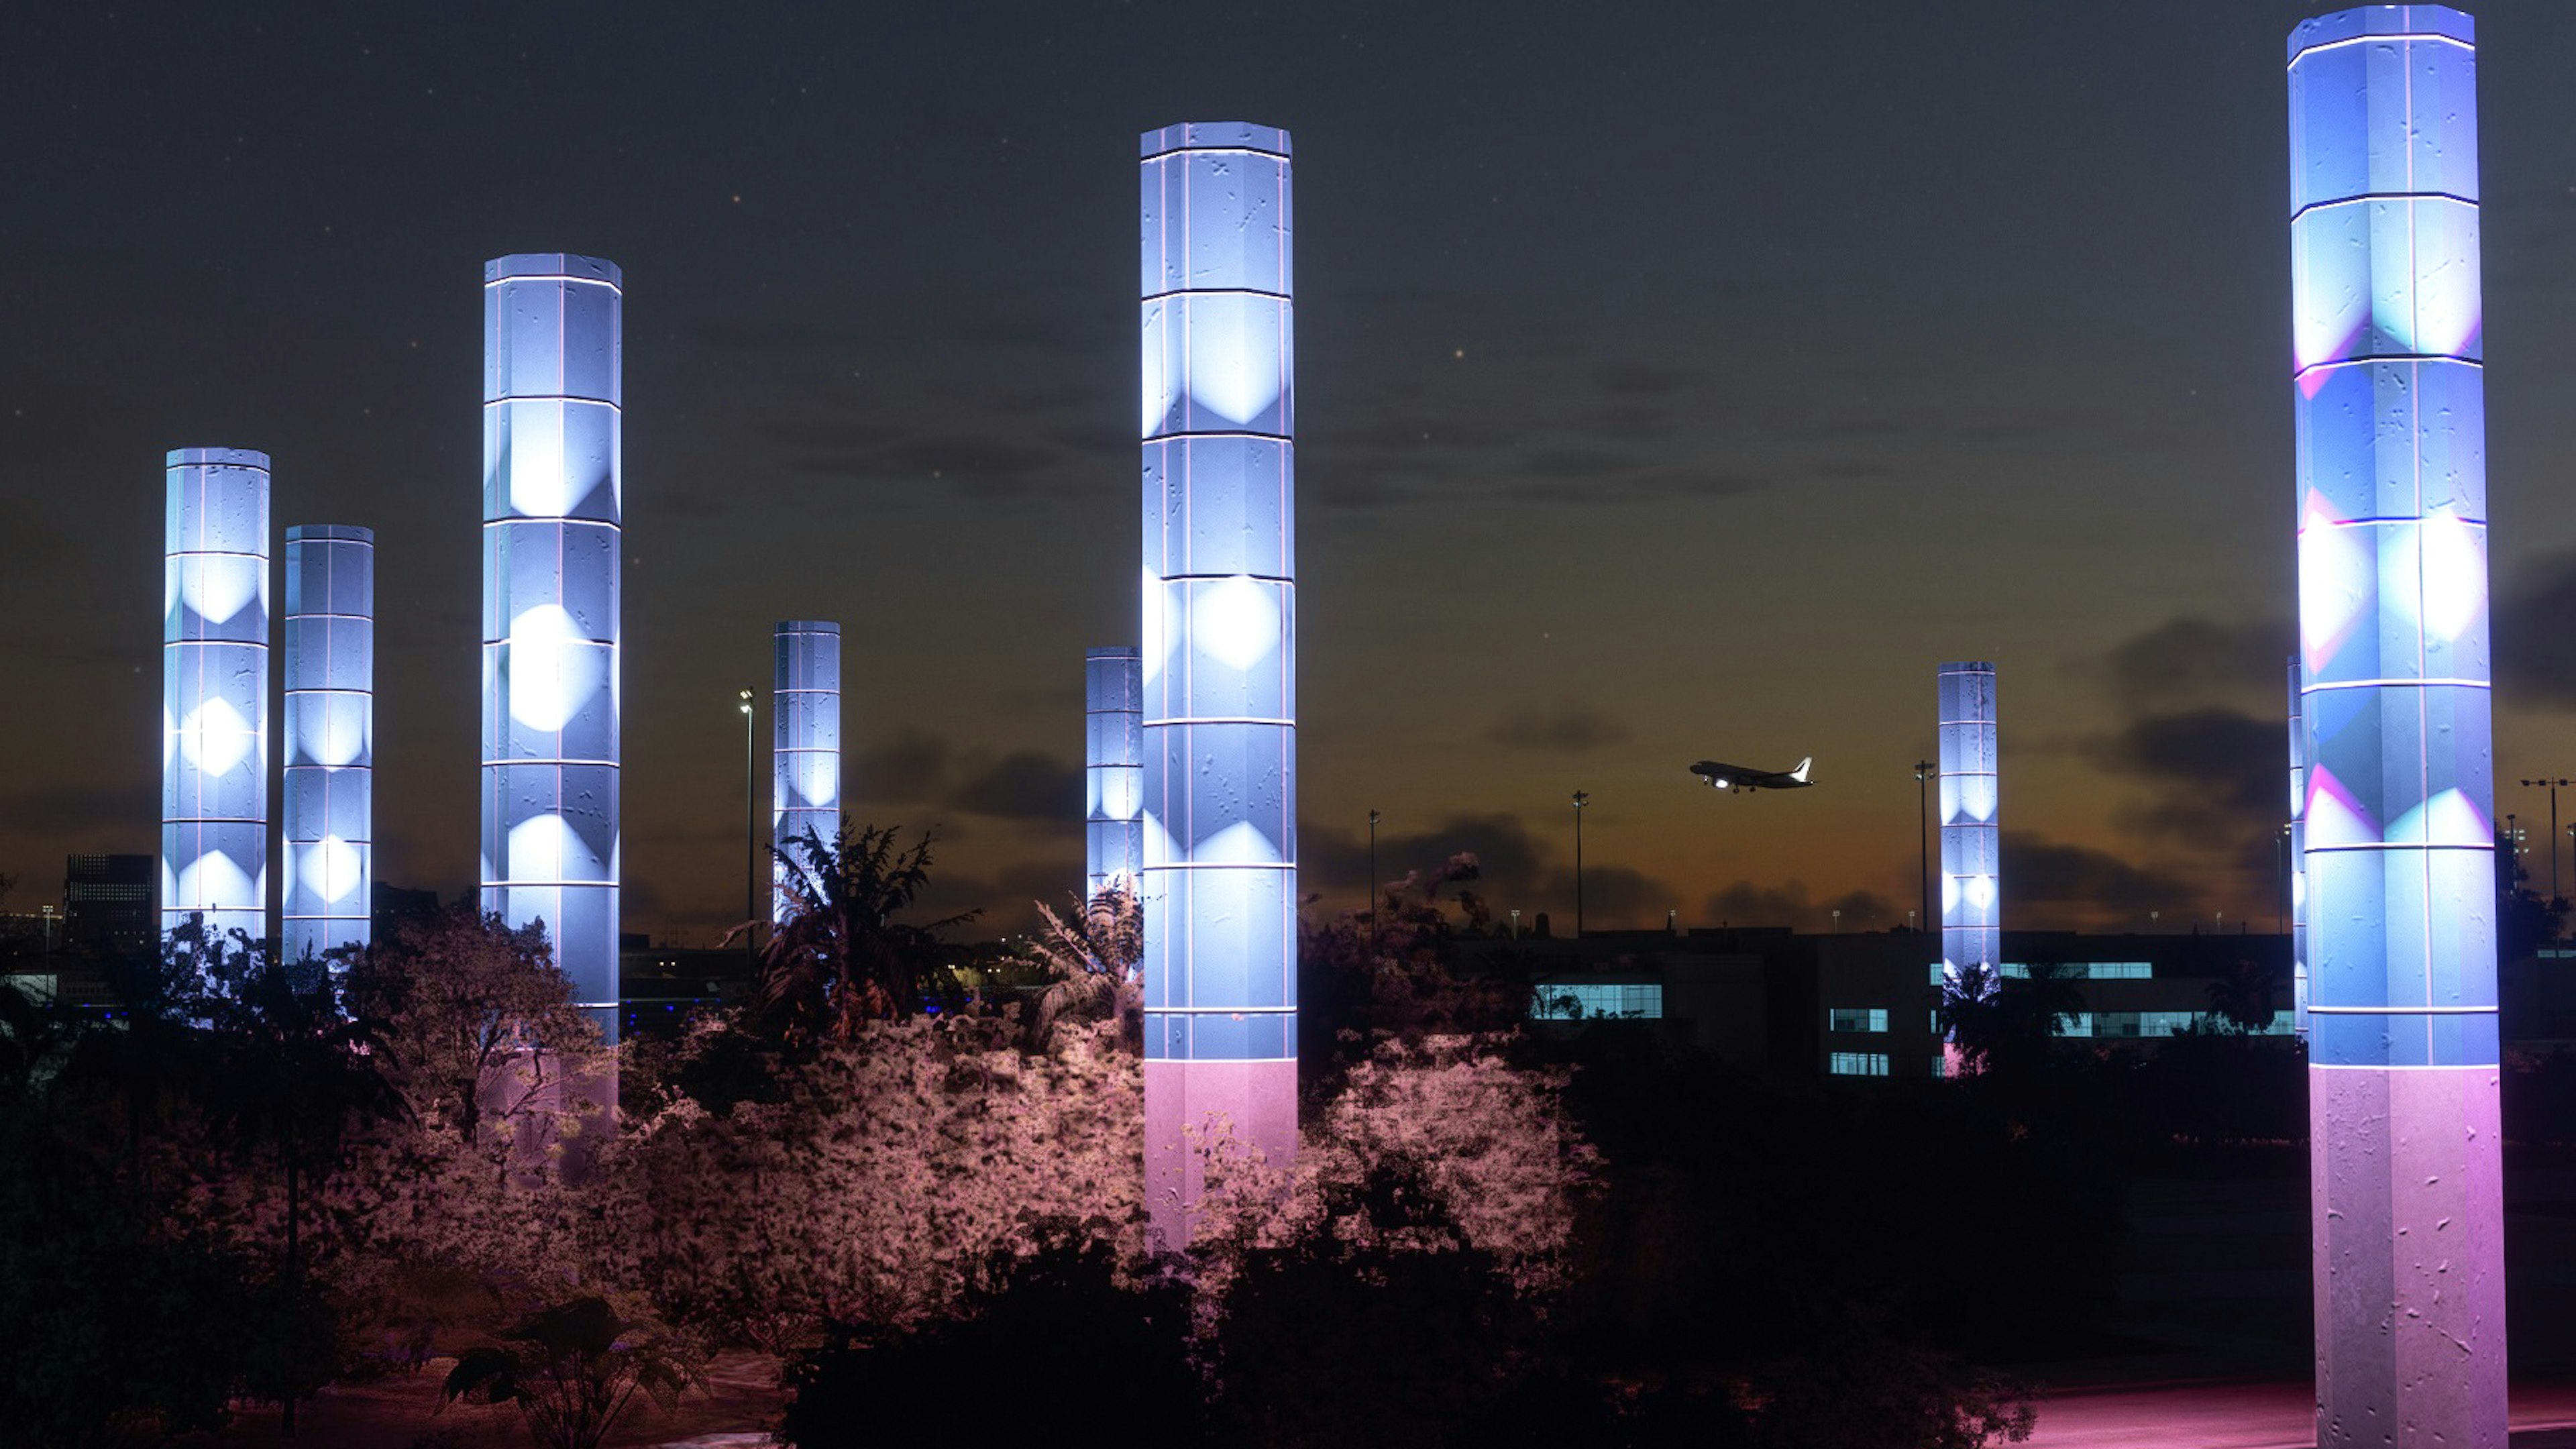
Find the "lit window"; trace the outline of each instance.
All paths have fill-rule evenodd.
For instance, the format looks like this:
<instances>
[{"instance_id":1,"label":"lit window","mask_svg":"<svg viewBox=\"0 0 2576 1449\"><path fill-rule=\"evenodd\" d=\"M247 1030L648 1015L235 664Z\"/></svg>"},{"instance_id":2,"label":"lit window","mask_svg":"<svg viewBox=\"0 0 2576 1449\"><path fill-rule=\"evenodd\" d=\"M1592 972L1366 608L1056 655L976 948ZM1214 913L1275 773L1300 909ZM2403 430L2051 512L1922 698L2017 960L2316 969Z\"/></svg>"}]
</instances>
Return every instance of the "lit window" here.
<instances>
[{"instance_id":1,"label":"lit window","mask_svg":"<svg viewBox=\"0 0 2576 1449\"><path fill-rule=\"evenodd\" d=\"M1885 1033L1888 1029L1888 1011L1882 1008L1830 1008L1828 1015L1828 1030L1837 1032Z\"/></svg>"},{"instance_id":2,"label":"lit window","mask_svg":"<svg viewBox=\"0 0 2576 1449\"><path fill-rule=\"evenodd\" d=\"M1887 1053L1861 1052L1834 1052L1829 1055L1828 1069L1830 1074L1849 1076L1866 1076L1885 1077L1890 1075L1890 1059Z\"/></svg>"},{"instance_id":3,"label":"lit window","mask_svg":"<svg viewBox=\"0 0 2576 1449\"><path fill-rule=\"evenodd\" d=\"M1663 1015L1662 984L1658 983L1541 982L1535 989L1530 1016L1539 1020L1661 1019Z\"/></svg>"}]
</instances>

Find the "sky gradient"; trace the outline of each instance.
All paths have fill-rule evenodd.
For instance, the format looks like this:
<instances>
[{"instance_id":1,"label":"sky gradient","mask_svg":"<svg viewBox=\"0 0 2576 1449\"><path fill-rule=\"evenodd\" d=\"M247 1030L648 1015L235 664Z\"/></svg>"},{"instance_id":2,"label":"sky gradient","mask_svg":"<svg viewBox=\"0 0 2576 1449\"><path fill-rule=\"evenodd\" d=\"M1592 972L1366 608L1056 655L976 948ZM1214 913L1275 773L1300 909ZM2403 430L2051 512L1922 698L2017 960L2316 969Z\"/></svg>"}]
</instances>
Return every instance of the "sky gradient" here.
<instances>
[{"instance_id":1,"label":"sky gradient","mask_svg":"<svg viewBox=\"0 0 2576 1449\"><path fill-rule=\"evenodd\" d=\"M1291 128L1297 141L1302 865L1305 890L1358 903L1372 806L1387 872L1475 848L1495 906L1571 915L1569 793L1583 788L1590 923L1707 924L1885 925L1914 903L1915 762L1932 747L1937 663L1979 657L1999 664L2008 927L2271 918L2292 582L2283 36L2307 5L2111 3L1554 9L1477 6L972 6L782 15L764 7L484 7L49 12L0 20L19 77L0 99L0 499L14 544L0 582L15 702L0 719L0 870L21 875L12 907L57 898L64 852L154 848L162 451L240 445L274 455L276 524L361 523L379 536L378 879L455 893L475 874L480 263L504 252L569 250L615 259L627 276L624 870L626 929L702 942L741 913L741 684L766 690L774 620L844 624L850 797L861 819L942 830L939 905L983 907L1006 930L1080 885L1081 651L1136 636L1135 134L1175 120L1247 119ZM2576 511L2563 504L2576 296L2559 261L2576 245L2576 6L2499 0L2480 19L2499 779L2576 771ZM1684 772L1700 757L1779 769L1814 755L1814 791L1717 797ZM2506 786L2497 809L2545 819L2545 797Z\"/></svg>"}]
</instances>

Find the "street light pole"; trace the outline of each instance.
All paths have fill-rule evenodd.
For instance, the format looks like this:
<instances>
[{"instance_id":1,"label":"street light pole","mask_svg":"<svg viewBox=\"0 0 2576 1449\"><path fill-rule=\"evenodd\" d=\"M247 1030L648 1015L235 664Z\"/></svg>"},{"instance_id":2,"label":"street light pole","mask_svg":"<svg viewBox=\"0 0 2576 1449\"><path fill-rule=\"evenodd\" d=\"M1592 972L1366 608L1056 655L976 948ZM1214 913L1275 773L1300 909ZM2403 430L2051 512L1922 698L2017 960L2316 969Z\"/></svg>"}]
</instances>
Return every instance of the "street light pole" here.
<instances>
[{"instance_id":1,"label":"street light pole","mask_svg":"<svg viewBox=\"0 0 2576 1449\"><path fill-rule=\"evenodd\" d=\"M2552 841L2550 898L2553 903L2560 898L2559 884L2560 880L2558 840L2560 833L2557 793L2559 788L2576 785L2576 780L2543 777L2539 779L2525 779L2520 782L2524 787L2546 787L2549 793L2551 816L2551 837Z\"/></svg>"},{"instance_id":2,"label":"street light pole","mask_svg":"<svg viewBox=\"0 0 2576 1449\"><path fill-rule=\"evenodd\" d=\"M1929 761L1918 761L1915 771L1918 782L1918 840L1920 851L1918 882L1922 903L1922 921L1925 931L1935 929L1932 902L1929 861L1928 781L1937 774L1937 765Z\"/></svg>"},{"instance_id":3,"label":"street light pole","mask_svg":"<svg viewBox=\"0 0 2576 1449\"><path fill-rule=\"evenodd\" d=\"M1379 903L1382 892L1382 882L1378 874L1377 829L1381 819L1380 811L1373 808L1368 812L1370 893L1369 916L1370 944L1372 955L1377 951L1379 939Z\"/></svg>"},{"instance_id":4,"label":"street light pole","mask_svg":"<svg viewBox=\"0 0 2576 1449\"><path fill-rule=\"evenodd\" d=\"M1584 931L1583 863L1581 822L1583 809L1589 802L1588 792L1578 790L1573 793L1572 802L1574 812L1576 939L1579 943Z\"/></svg>"},{"instance_id":5,"label":"street light pole","mask_svg":"<svg viewBox=\"0 0 2576 1449\"><path fill-rule=\"evenodd\" d=\"M747 958L757 962L756 925L760 917L757 888L758 858L755 723L752 689L744 688L738 691L738 707L744 721L746 754L746 916L745 937Z\"/></svg>"}]
</instances>

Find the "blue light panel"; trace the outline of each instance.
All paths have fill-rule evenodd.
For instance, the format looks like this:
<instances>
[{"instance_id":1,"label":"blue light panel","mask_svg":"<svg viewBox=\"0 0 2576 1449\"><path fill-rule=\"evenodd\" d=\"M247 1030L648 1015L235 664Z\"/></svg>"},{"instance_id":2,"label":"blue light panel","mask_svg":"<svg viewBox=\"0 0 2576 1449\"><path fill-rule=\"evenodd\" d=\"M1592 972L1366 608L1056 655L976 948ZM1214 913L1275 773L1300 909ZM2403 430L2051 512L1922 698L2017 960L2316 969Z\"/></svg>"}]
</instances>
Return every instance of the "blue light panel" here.
<instances>
[{"instance_id":1,"label":"blue light panel","mask_svg":"<svg viewBox=\"0 0 2576 1449\"><path fill-rule=\"evenodd\" d=\"M1996 673L1991 662L1943 663L1938 677L1943 975L1955 985L1965 967L1980 966L1993 973L2000 965L2000 848Z\"/></svg>"},{"instance_id":2,"label":"blue light panel","mask_svg":"<svg viewBox=\"0 0 2576 1449\"><path fill-rule=\"evenodd\" d=\"M231 447L171 450L166 457L164 644L163 648L161 928L165 933L201 912L208 930L266 937L269 638L269 456Z\"/></svg>"},{"instance_id":3,"label":"blue light panel","mask_svg":"<svg viewBox=\"0 0 2576 1449\"><path fill-rule=\"evenodd\" d=\"M841 632L838 623L819 621L784 621L774 631L773 768L773 846L804 869L807 857L790 845L811 833L828 845L838 840L843 796ZM773 920L785 920L793 898L783 887L786 867L773 857Z\"/></svg>"},{"instance_id":4,"label":"blue light panel","mask_svg":"<svg viewBox=\"0 0 2576 1449\"><path fill-rule=\"evenodd\" d=\"M374 659L373 534L367 528L310 524L286 531L282 744L284 762L282 935L287 960L317 959L330 950L367 944L371 933L373 663Z\"/></svg>"},{"instance_id":5,"label":"blue light panel","mask_svg":"<svg viewBox=\"0 0 2576 1449\"><path fill-rule=\"evenodd\" d=\"M622 393L622 274L608 261L562 254L505 256L486 264L484 291L484 514L482 880L484 905L517 925L543 920L578 1001L615 1040L618 996Z\"/></svg>"},{"instance_id":6,"label":"blue light panel","mask_svg":"<svg viewBox=\"0 0 2576 1449\"><path fill-rule=\"evenodd\" d=\"M1086 901L1115 885L1136 891L1142 858L1143 761L1141 682L1138 650L1130 647L1089 648L1085 660Z\"/></svg>"}]
</instances>

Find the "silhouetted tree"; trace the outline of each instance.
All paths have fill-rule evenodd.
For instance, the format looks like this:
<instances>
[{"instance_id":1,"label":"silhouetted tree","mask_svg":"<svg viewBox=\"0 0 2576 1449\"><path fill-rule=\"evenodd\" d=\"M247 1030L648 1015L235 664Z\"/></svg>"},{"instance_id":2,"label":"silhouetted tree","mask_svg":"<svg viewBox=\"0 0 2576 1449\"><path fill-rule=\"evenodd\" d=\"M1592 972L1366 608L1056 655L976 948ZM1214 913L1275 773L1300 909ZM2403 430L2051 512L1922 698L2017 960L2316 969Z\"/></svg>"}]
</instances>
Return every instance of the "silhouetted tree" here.
<instances>
[{"instance_id":1,"label":"silhouetted tree","mask_svg":"<svg viewBox=\"0 0 2576 1449\"><path fill-rule=\"evenodd\" d=\"M405 1099L385 1076L386 1048L375 1023L343 1016L326 979L300 990L290 968L248 948L226 973L227 992L210 1000L210 1039L215 1052L205 1105L214 1126L249 1156L266 1147L273 1153L285 1186L283 1281L290 1299L300 1298L304 1287L300 1237L302 1193L311 1175L336 1161L350 1126L408 1116ZM273 1393L284 1404L284 1433L294 1433L296 1399L327 1382L327 1374L297 1373L291 1366Z\"/></svg>"},{"instance_id":2,"label":"silhouetted tree","mask_svg":"<svg viewBox=\"0 0 2576 1449\"><path fill-rule=\"evenodd\" d=\"M595 1449L640 1392L668 1409L688 1387L699 1385L698 1364L702 1357L691 1343L638 1312L617 1310L604 1298L583 1295L527 1315L488 1342L462 1353L443 1384L441 1402L513 1403L519 1407L533 1440L544 1449Z\"/></svg>"},{"instance_id":3,"label":"silhouetted tree","mask_svg":"<svg viewBox=\"0 0 2576 1449\"><path fill-rule=\"evenodd\" d=\"M762 950L762 982L751 1023L759 1035L801 1052L827 1041L847 1041L863 1021L900 1019L931 1009L954 1010L966 995L946 964L939 932L975 919L973 911L919 925L893 919L912 905L928 883L934 836L927 833L909 849L900 846L895 828L847 826L829 844L812 831L773 853L783 868L790 909Z\"/></svg>"},{"instance_id":4,"label":"silhouetted tree","mask_svg":"<svg viewBox=\"0 0 2576 1449\"><path fill-rule=\"evenodd\" d=\"M1040 902L1041 930L1023 954L1043 971L1047 983L1025 1007L1023 1039L1030 1050L1045 1050L1060 1025L1120 1021L1121 1039L1142 1053L1143 1023L1141 972L1142 912L1135 893L1115 883L1086 902L1068 921Z\"/></svg>"},{"instance_id":5,"label":"silhouetted tree","mask_svg":"<svg viewBox=\"0 0 2576 1449\"><path fill-rule=\"evenodd\" d=\"M905 1329L837 1322L828 1326L823 1343L792 1358L783 1375L789 1397L776 1434L796 1449L853 1449L889 1443L942 1442L1024 1445L1063 1440L1069 1413L1108 1427L1122 1443L1156 1447L1198 1443L1205 1388L1191 1355L1193 1289L1166 1264L1122 1264L1106 1223L1057 1218L1029 1225L1034 1251L991 1253L953 1315Z\"/></svg>"}]
</instances>

